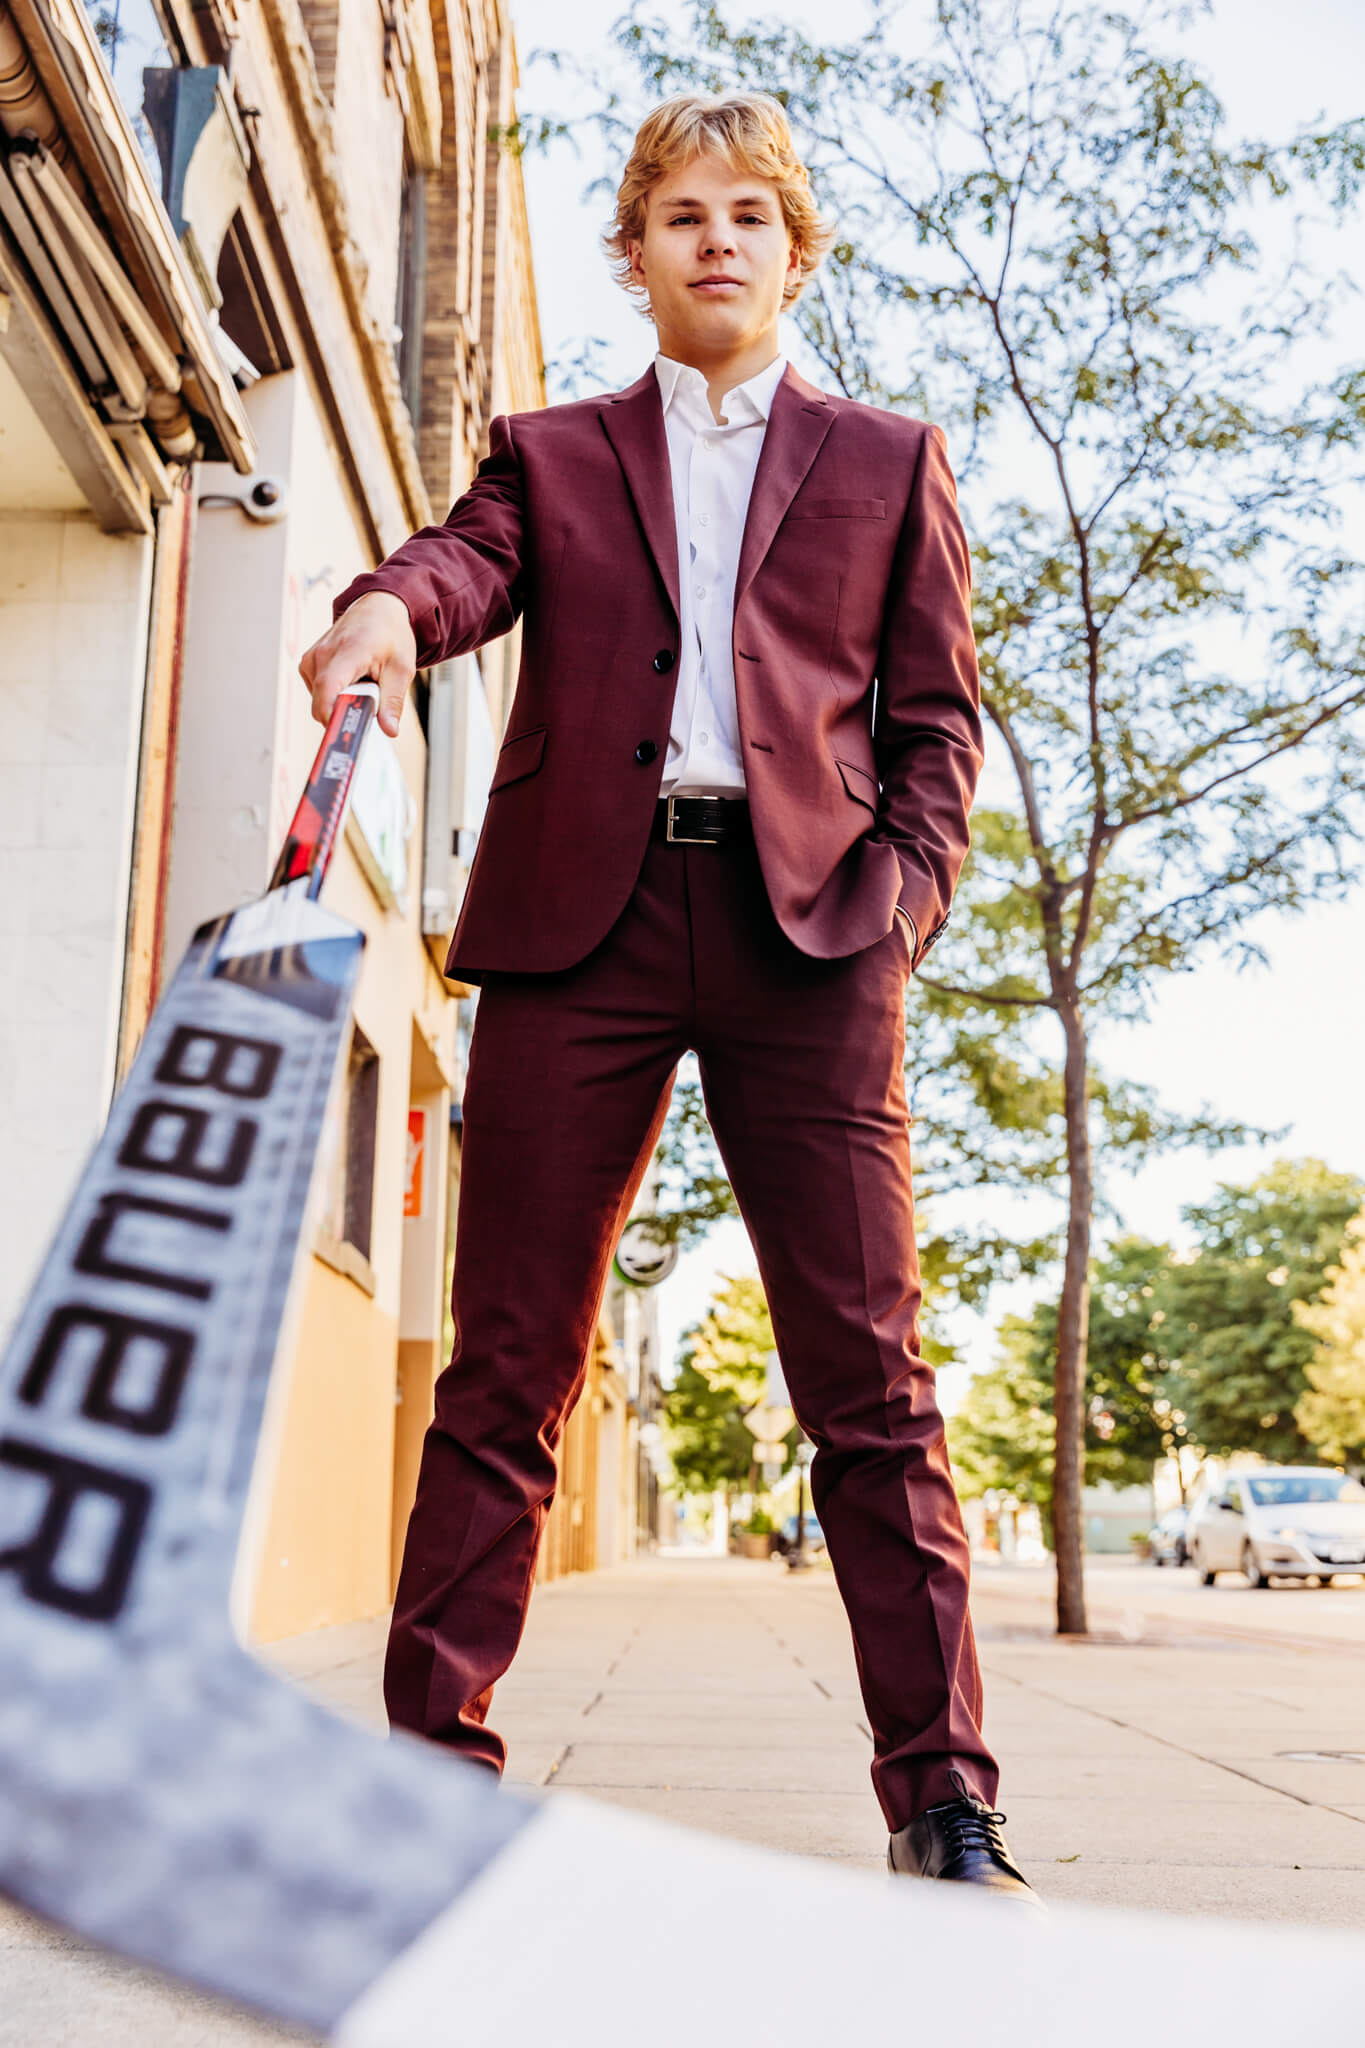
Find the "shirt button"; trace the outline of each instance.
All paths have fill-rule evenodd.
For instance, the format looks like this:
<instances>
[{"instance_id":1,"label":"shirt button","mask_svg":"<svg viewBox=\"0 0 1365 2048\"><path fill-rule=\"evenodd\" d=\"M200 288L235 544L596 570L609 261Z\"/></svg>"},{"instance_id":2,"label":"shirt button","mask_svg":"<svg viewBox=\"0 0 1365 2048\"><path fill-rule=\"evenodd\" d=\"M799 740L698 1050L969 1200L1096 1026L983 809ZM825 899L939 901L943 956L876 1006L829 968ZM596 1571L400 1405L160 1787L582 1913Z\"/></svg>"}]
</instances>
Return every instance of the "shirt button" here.
<instances>
[{"instance_id":1,"label":"shirt button","mask_svg":"<svg viewBox=\"0 0 1365 2048\"><path fill-rule=\"evenodd\" d=\"M710 525L710 515L705 512L701 512L698 516L698 523L704 527Z\"/></svg>"},{"instance_id":2,"label":"shirt button","mask_svg":"<svg viewBox=\"0 0 1365 2048\"><path fill-rule=\"evenodd\" d=\"M668 648L663 648L657 652L653 659L652 665L655 671L660 674L665 674L671 671L675 663L675 656L672 650Z\"/></svg>"},{"instance_id":3,"label":"shirt button","mask_svg":"<svg viewBox=\"0 0 1365 2048\"><path fill-rule=\"evenodd\" d=\"M709 744L710 735L703 731L699 736L700 744L704 746Z\"/></svg>"},{"instance_id":4,"label":"shirt button","mask_svg":"<svg viewBox=\"0 0 1365 2048\"><path fill-rule=\"evenodd\" d=\"M705 600L707 593L707 588L701 584L695 587L694 595L699 600Z\"/></svg>"},{"instance_id":5,"label":"shirt button","mask_svg":"<svg viewBox=\"0 0 1365 2048\"><path fill-rule=\"evenodd\" d=\"M656 743L650 739L644 739L635 747L635 759L643 765L649 764L656 758L658 750Z\"/></svg>"}]
</instances>

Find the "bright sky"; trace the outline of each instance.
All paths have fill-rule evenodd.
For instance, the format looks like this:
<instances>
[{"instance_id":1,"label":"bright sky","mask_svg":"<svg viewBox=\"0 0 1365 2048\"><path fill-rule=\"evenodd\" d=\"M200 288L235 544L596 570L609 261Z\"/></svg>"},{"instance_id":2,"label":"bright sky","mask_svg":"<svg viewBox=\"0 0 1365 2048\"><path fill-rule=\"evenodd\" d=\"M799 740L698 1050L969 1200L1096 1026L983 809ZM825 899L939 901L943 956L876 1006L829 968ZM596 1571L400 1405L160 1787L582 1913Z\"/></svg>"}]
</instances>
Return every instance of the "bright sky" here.
<instances>
[{"instance_id":1,"label":"bright sky","mask_svg":"<svg viewBox=\"0 0 1365 2048\"><path fill-rule=\"evenodd\" d=\"M1214 962L1165 986L1146 1025L1104 1036L1097 1051L1105 1066L1151 1085L1169 1106L1190 1112L1201 1106L1286 1134L1270 1148L1217 1155L1179 1154L1112 1188L1127 1227L1160 1238L1178 1231L1180 1206L1203 1196L1217 1180L1247 1178L1279 1153L1315 1154L1341 1170L1365 1170L1365 1099L1359 1050L1365 1005L1365 924L1359 892L1351 901L1294 919L1263 920L1257 934L1270 956L1269 968L1236 974ZM1288 15L1282 0L1219 0L1210 19L1192 25L1185 42L1222 94L1233 129L1279 135L1320 115L1332 122L1358 115L1365 100L1365 13L1354 0L1299 0ZM582 189L600 165L585 154L579 175L562 149L550 159L528 159L526 170L538 291L547 357L551 359L591 334L609 343L603 373L610 389L634 379L652 353L651 331L613 285L595 245L607 207L602 194L585 201ZM566 106L566 89L531 53L543 45L569 50L591 62L620 7L615 0L512 0L523 67L522 110ZM703 1311L718 1273L754 1269L746 1236L738 1224L722 1226L686 1258L661 1290L661 1356L672 1357L678 1334ZM957 1326L968 1368L941 1375L944 1404L955 1406L967 1371L990 1362L993 1322L1014 1302L1000 1289L985 1320L970 1319ZM840 38L850 31L845 0L804 0L781 8L782 17Z\"/></svg>"}]
</instances>

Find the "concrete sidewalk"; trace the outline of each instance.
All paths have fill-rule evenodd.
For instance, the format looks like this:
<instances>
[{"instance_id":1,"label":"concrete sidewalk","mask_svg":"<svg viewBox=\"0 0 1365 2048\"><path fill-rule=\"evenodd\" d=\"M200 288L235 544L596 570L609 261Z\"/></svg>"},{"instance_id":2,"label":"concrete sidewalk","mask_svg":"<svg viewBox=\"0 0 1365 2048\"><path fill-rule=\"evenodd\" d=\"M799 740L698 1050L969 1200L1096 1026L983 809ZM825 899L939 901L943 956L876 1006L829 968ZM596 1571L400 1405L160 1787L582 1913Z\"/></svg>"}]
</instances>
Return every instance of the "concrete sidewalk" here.
<instances>
[{"instance_id":1,"label":"concrete sidewalk","mask_svg":"<svg viewBox=\"0 0 1365 2048\"><path fill-rule=\"evenodd\" d=\"M978 1570L973 1601L987 1683L987 1733L1000 1755L1010 1843L1044 1897L1350 1928L1365 1925L1365 1646L1357 1633L1333 1639L1350 1602L1365 1629L1365 1589L1339 1589L1330 1608L1256 1606L1254 1632L1237 1624L1237 1602L1158 1612L1172 1590L1102 1568L1093 1575L1091 1639L1060 1642L1051 1632L1048 1573ZM870 1750L843 1612L827 1569L792 1576L779 1564L674 1555L563 1582L537 1592L522 1652L496 1697L494 1720L511 1741L510 1779L556 1794L565 1788L704 1830L873 1871L883 1868L885 1836L868 1775ZM290 2038L152 1980L15 1912L0 1908L0 2045L17 2048L239 2048ZM269 1660L336 1710L381 1728L379 1670L385 1626L379 1620L278 1645ZM1302 1633L1316 1612L1330 1632L1317 1642Z\"/></svg>"},{"instance_id":2,"label":"concrete sidewalk","mask_svg":"<svg viewBox=\"0 0 1365 2048\"><path fill-rule=\"evenodd\" d=\"M987 1690L987 1734L1002 1760L1001 1798L1012 1848L1047 1898L1355 1928L1365 1925L1365 1644L1248 1635L1200 1615L1193 1623L1134 1611L1143 1582L1102 1568L1092 1574L1092 1637L1061 1641L1052 1632L1049 1572L976 1571L973 1601ZM870 1750L845 1618L829 1571L790 1575L780 1564L677 1555L561 1582L537 1593L519 1660L497 1691L493 1719L510 1741L509 1779L553 1792L562 1787L722 1835L876 1870L884 1866L885 1834L868 1776ZM383 1625L367 1624L286 1645L275 1660L337 1709L381 1726L377 1679ZM1365 1589L1331 1597L1365 1621Z\"/></svg>"}]
</instances>

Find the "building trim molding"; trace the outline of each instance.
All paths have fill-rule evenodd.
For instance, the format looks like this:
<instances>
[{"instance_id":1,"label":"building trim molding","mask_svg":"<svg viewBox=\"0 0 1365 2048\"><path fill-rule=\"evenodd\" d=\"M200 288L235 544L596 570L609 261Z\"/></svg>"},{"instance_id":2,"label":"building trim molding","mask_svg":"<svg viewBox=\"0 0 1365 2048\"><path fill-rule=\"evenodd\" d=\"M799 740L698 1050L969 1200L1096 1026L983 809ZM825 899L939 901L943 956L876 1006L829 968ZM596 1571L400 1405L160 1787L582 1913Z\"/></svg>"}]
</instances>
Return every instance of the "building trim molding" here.
<instances>
[{"instance_id":1,"label":"building trim molding","mask_svg":"<svg viewBox=\"0 0 1365 2048\"><path fill-rule=\"evenodd\" d=\"M8 314L0 346L43 427L87 501L99 525L107 531L153 533L153 515L146 495L139 489L54 331L7 232L0 226L0 285L8 299Z\"/></svg>"},{"instance_id":2,"label":"building trim molding","mask_svg":"<svg viewBox=\"0 0 1365 2048\"><path fill-rule=\"evenodd\" d=\"M187 360L183 384L190 406L210 421L225 456L241 474L249 474L256 461L255 441L237 390L215 347L212 329L159 196L154 187L83 7L75 0L0 0L21 34L58 121L107 220L120 251Z\"/></svg>"}]
</instances>

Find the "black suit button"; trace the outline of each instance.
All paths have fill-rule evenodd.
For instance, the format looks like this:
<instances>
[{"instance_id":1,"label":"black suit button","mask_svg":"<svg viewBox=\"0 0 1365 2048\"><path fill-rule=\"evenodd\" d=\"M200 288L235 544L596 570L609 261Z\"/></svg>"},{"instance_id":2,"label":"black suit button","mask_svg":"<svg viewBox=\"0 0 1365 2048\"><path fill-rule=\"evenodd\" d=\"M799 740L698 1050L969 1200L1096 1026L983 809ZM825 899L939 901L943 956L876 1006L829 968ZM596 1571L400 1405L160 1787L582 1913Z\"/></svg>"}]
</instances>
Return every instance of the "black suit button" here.
<instances>
[{"instance_id":1,"label":"black suit button","mask_svg":"<svg viewBox=\"0 0 1365 2048\"><path fill-rule=\"evenodd\" d=\"M657 673L666 674L674 667L676 657L670 648L663 648L657 652L653 659L653 668Z\"/></svg>"},{"instance_id":2,"label":"black suit button","mask_svg":"<svg viewBox=\"0 0 1365 2048\"><path fill-rule=\"evenodd\" d=\"M653 740L645 739L638 744L635 750L635 759L642 764L649 764L656 758L658 750L657 744Z\"/></svg>"}]
</instances>

